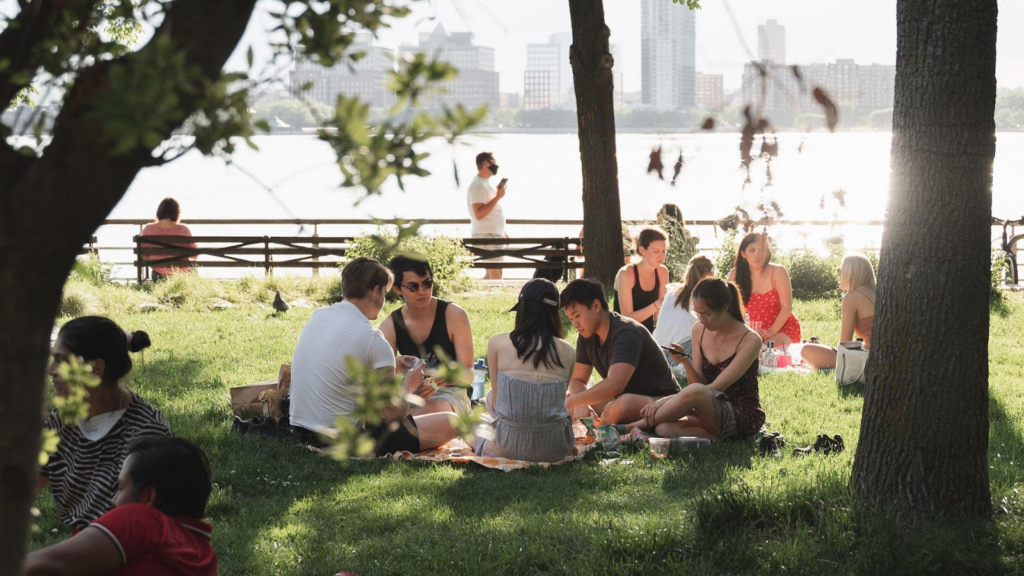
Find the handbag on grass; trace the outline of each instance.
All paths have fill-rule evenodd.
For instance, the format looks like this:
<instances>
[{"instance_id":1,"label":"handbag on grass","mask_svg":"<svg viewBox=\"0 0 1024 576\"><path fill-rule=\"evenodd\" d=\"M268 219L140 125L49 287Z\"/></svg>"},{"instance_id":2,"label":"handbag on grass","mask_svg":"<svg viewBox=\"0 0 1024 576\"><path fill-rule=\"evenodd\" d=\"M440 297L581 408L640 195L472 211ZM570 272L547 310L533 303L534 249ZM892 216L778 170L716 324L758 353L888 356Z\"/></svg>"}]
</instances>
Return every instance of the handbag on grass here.
<instances>
[{"instance_id":1,"label":"handbag on grass","mask_svg":"<svg viewBox=\"0 0 1024 576\"><path fill-rule=\"evenodd\" d=\"M837 354L835 374L838 385L843 386L865 382L865 370L869 354L863 347L863 342L857 341L839 342L837 349Z\"/></svg>"}]
</instances>

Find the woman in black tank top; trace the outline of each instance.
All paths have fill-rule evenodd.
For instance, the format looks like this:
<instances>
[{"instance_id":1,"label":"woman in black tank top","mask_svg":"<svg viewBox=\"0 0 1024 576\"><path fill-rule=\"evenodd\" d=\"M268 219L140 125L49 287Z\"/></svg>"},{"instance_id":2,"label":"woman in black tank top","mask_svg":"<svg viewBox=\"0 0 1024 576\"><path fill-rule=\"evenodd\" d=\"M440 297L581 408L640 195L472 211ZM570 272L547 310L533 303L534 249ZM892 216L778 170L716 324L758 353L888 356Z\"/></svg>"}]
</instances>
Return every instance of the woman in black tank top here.
<instances>
[{"instance_id":1,"label":"woman in black tank top","mask_svg":"<svg viewBox=\"0 0 1024 576\"><path fill-rule=\"evenodd\" d=\"M434 351L439 346L450 359L456 359L456 352L454 344L449 336L446 318L446 308L451 303L437 298L436 311L431 329L426 339L420 344L414 342L404 321L400 308L391 313L391 317L395 331L396 345L400 354L413 356L425 360L427 368L436 368L439 361Z\"/></svg>"},{"instance_id":2,"label":"woman in black tank top","mask_svg":"<svg viewBox=\"0 0 1024 576\"><path fill-rule=\"evenodd\" d=\"M639 264L628 265L626 270L631 269L633 274L633 285L630 291L632 298L632 309L630 314L623 314L619 303L620 298L618 290L621 286L616 288L613 310L617 313L633 317L636 312L643 311L650 314L641 322L650 332L654 331L662 297L661 272L668 244L668 235L659 228L644 228L637 237L637 252L643 259L643 263L648 269L653 268L655 275L655 282L652 290L648 291L643 290L640 279Z\"/></svg>"}]
</instances>

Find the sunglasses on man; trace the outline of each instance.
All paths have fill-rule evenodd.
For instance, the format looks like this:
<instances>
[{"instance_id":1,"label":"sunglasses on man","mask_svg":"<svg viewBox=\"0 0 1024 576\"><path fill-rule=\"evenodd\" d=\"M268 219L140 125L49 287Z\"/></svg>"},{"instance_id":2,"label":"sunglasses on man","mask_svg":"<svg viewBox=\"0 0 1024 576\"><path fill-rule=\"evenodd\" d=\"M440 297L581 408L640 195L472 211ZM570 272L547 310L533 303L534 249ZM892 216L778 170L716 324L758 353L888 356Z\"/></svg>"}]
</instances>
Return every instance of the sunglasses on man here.
<instances>
[{"instance_id":1,"label":"sunglasses on man","mask_svg":"<svg viewBox=\"0 0 1024 576\"><path fill-rule=\"evenodd\" d=\"M434 284L432 279L425 279L422 283L414 282L404 284L400 285L412 293L418 293L421 287L427 291L432 290Z\"/></svg>"}]
</instances>

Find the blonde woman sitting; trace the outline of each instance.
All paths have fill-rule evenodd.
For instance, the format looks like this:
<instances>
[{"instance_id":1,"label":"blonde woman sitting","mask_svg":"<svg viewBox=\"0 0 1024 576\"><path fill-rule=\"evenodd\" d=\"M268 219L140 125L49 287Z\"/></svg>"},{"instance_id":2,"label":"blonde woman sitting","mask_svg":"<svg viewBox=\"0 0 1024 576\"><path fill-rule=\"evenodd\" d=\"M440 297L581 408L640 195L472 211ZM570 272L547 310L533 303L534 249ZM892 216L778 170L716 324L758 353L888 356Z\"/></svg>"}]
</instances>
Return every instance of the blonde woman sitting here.
<instances>
[{"instance_id":1,"label":"blonde woman sitting","mask_svg":"<svg viewBox=\"0 0 1024 576\"><path fill-rule=\"evenodd\" d=\"M845 256L838 271L840 288L845 291L842 302L840 341L851 341L856 336L864 339L864 349L870 349L875 309L876 291L876 278L870 261L863 254L856 253ZM819 369L831 369L836 367L837 353L836 348L817 344L805 344L801 353L805 361L812 366Z\"/></svg>"}]
</instances>

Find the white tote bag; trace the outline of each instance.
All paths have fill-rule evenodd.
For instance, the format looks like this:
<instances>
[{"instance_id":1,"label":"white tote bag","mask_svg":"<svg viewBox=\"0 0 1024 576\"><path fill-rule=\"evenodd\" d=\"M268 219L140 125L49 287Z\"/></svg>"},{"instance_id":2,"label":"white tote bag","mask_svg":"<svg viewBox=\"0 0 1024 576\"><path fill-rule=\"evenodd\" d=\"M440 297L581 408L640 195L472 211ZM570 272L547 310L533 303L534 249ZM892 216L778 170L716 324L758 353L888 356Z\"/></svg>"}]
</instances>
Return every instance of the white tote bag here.
<instances>
[{"instance_id":1,"label":"white tote bag","mask_svg":"<svg viewBox=\"0 0 1024 576\"><path fill-rule=\"evenodd\" d=\"M865 370L868 359L869 352L863 348L863 342L857 341L839 342L837 349L837 356L835 374L838 385L843 386L865 382Z\"/></svg>"}]
</instances>

